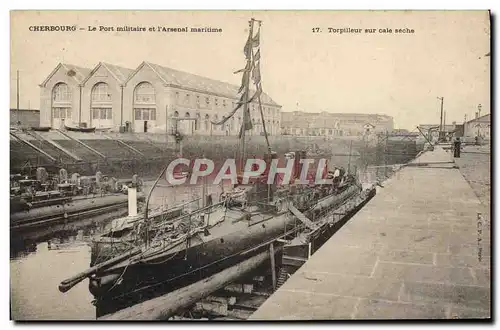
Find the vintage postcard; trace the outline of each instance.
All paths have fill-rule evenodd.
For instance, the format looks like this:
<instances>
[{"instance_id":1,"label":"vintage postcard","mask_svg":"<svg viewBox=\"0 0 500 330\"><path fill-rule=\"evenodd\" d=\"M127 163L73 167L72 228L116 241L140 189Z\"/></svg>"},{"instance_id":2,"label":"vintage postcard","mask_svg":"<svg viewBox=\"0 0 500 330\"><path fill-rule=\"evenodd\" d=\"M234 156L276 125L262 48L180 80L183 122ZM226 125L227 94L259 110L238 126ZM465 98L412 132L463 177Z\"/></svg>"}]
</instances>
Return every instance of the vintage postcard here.
<instances>
[{"instance_id":1,"label":"vintage postcard","mask_svg":"<svg viewBox=\"0 0 500 330\"><path fill-rule=\"evenodd\" d=\"M491 157L491 13L486 10L469 11L11 11L10 166L10 314L12 320L206 320L370 320L491 319L490 169Z\"/></svg>"}]
</instances>

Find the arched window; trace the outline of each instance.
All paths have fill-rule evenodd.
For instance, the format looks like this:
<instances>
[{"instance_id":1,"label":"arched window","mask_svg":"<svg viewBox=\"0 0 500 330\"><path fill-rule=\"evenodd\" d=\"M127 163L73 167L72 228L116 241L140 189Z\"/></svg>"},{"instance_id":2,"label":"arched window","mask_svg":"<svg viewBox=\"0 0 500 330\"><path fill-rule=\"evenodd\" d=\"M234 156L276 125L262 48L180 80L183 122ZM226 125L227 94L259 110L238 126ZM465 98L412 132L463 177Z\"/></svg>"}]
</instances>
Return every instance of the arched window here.
<instances>
[{"instance_id":1,"label":"arched window","mask_svg":"<svg viewBox=\"0 0 500 330\"><path fill-rule=\"evenodd\" d=\"M152 84L148 82L141 82L136 86L134 90L133 97L134 118L136 122L135 127L135 131L140 132L147 132L147 128L151 121L156 121L156 95L155 90ZM154 126L154 123L150 124Z\"/></svg>"},{"instance_id":2,"label":"arched window","mask_svg":"<svg viewBox=\"0 0 500 330\"><path fill-rule=\"evenodd\" d=\"M210 116L207 114L206 113L204 122L205 126L205 131L209 131L210 129Z\"/></svg>"},{"instance_id":3,"label":"arched window","mask_svg":"<svg viewBox=\"0 0 500 330\"><path fill-rule=\"evenodd\" d=\"M201 117L200 113L196 113L195 129L195 130L199 130L201 126L200 125Z\"/></svg>"},{"instance_id":4,"label":"arched window","mask_svg":"<svg viewBox=\"0 0 500 330\"><path fill-rule=\"evenodd\" d=\"M220 129L221 131L225 131L225 130L227 126L227 124L225 123L222 125L220 125ZM224 120L226 117L227 116L223 116L222 119Z\"/></svg>"},{"instance_id":5,"label":"arched window","mask_svg":"<svg viewBox=\"0 0 500 330\"><path fill-rule=\"evenodd\" d=\"M108 84L103 82L100 82L93 86L91 94L91 100L94 102L111 102L112 98L112 95Z\"/></svg>"},{"instance_id":6,"label":"arched window","mask_svg":"<svg viewBox=\"0 0 500 330\"><path fill-rule=\"evenodd\" d=\"M136 103L149 104L156 104L156 99L155 90L151 83L147 82L143 82L139 84L135 87L134 94L134 102Z\"/></svg>"},{"instance_id":7,"label":"arched window","mask_svg":"<svg viewBox=\"0 0 500 330\"><path fill-rule=\"evenodd\" d=\"M183 131L187 134L192 134L194 129L192 120L185 120L183 121L182 122L182 126L180 122L179 125L179 127L183 127ZM186 112L184 116L184 118L191 118L190 113L188 112Z\"/></svg>"},{"instance_id":8,"label":"arched window","mask_svg":"<svg viewBox=\"0 0 500 330\"><path fill-rule=\"evenodd\" d=\"M91 108L92 116L91 118L92 126L100 128L101 127L112 127L112 94L108 84L103 82L99 82L92 87L91 94Z\"/></svg>"},{"instance_id":9,"label":"arched window","mask_svg":"<svg viewBox=\"0 0 500 330\"><path fill-rule=\"evenodd\" d=\"M72 95L70 87L65 83L58 83L53 87L52 94L52 126L55 128L59 128L67 123L70 123L72 120Z\"/></svg>"},{"instance_id":10,"label":"arched window","mask_svg":"<svg viewBox=\"0 0 500 330\"><path fill-rule=\"evenodd\" d=\"M71 91L69 87L66 83L59 83L54 86L52 94L53 94L53 101L56 102L70 102L72 99L72 95Z\"/></svg>"},{"instance_id":11,"label":"arched window","mask_svg":"<svg viewBox=\"0 0 500 330\"><path fill-rule=\"evenodd\" d=\"M173 115L173 117L177 118L178 116L179 118L179 114L178 111L175 111Z\"/></svg>"}]
</instances>

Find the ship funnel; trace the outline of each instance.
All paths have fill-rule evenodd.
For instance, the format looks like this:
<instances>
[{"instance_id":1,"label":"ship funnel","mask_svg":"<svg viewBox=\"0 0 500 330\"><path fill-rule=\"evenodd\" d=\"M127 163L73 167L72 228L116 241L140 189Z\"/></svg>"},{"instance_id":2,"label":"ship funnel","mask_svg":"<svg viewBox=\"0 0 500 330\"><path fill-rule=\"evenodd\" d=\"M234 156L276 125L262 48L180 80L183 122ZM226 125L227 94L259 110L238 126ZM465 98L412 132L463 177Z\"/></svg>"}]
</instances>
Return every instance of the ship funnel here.
<instances>
[{"instance_id":1,"label":"ship funnel","mask_svg":"<svg viewBox=\"0 0 500 330\"><path fill-rule=\"evenodd\" d=\"M131 216L136 216L137 214L137 191L135 187L131 188L128 188L128 215Z\"/></svg>"}]
</instances>

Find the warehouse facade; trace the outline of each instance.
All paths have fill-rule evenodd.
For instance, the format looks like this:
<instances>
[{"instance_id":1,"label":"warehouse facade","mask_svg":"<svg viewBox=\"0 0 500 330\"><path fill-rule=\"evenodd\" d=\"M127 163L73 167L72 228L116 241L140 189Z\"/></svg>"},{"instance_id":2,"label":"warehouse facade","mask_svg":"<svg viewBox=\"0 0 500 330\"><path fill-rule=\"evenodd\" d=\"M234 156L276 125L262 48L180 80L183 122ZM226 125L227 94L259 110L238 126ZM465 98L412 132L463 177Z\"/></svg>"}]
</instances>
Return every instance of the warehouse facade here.
<instances>
[{"instance_id":1,"label":"warehouse facade","mask_svg":"<svg viewBox=\"0 0 500 330\"><path fill-rule=\"evenodd\" d=\"M175 127L186 135L237 135L242 122L241 110L223 125L216 126L212 124L229 114L239 100L237 86L143 61L135 70L101 62L94 69L84 68L68 64L59 64L40 86L40 127L62 128L66 126L84 126L115 131L122 130L133 132L162 133L171 133ZM281 106L272 100L267 94L263 93L261 97L266 129L270 135L280 134L281 122ZM263 126L257 103L249 104L253 124L252 135L259 135L263 133Z\"/></svg>"},{"instance_id":2,"label":"warehouse facade","mask_svg":"<svg viewBox=\"0 0 500 330\"><path fill-rule=\"evenodd\" d=\"M373 134L391 132L394 127L394 122L393 117L385 115L376 114L336 113L324 112L316 113L312 113L300 111L282 112L282 126L281 128L282 134L300 136L359 136L367 134Z\"/></svg>"},{"instance_id":3,"label":"warehouse facade","mask_svg":"<svg viewBox=\"0 0 500 330\"><path fill-rule=\"evenodd\" d=\"M464 123L464 136L471 138L477 137L484 140L491 141L491 114L487 114L479 117L477 112L475 118Z\"/></svg>"}]
</instances>

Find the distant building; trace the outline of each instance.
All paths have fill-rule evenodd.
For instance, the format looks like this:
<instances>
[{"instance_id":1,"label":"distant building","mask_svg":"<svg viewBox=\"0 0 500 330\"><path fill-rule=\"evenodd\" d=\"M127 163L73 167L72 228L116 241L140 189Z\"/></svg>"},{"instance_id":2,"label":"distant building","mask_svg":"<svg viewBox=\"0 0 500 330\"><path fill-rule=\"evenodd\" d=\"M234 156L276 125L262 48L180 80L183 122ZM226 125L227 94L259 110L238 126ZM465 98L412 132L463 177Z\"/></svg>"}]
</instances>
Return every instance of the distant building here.
<instances>
[{"instance_id":1,"label":"distant building","mask_svg":"<svg viewBox=\"0 0 500 330\"><path fill-rule=\"evenodd\" d=\"M417 131L410 131L406 129L395 129L389 134L392 138L393 137L412 138L421 136L421 133Z\"/></svg>"},{"instance_id":2,"label":"distant building","mask_svg":"<svg viewBox=\"0 0 500 330\"><path fill-rule=\"evenodd\" d=\"M418 126L422 132L423 133L429 138L433 141L437 141L439 137L439 129L440 125L438 124L422 124ZM450 134L455 131L456 127L455 123L450 125L445 125L441 128L445 134Z\"/></svg>"},{"instance_id":3,"label":"distant building","mask_svg":"<svg viewBox=\"0 0 500 330\"><path fill-rule=\"evenodd\" d=\"M283 134L301 136L360 136L366 134L389 132L393 130L394 125L393 118L387 115L369 114L328 113L330 112L312 113L297 111L292 112L282 112L281 130Z\"/></svg>"},{"instance_id":4,"label":"distant building","mask_svg":"<svg viewBox=\"0 0 500 330\"><path fill-rule=\"evenodd\" d=\"M398 136L402 135L406 135L410 133L407 129L393 129L392 134L390 135Z\"/></svg>"},{"instance_id":5,"label":"distant building","mask_svg":"<svg viewBox=\"0 0 500 330\"><path fill-rule=\"evenodd\" d=\"M36 109L10 109L10 126L33 127L38 127L40 123L40 111Z\"/></svg>"},{"instance_id":6,"label":"distant building","mask_svg":"<svg viewBox=\"0 0 500 330\"><path fill-rule=\"evenodd\" d=\"M214 126L211 122L219 121L230 113L238 101L238 86L146 62L141 63L135 70L101 62L92 69L62 63L58 65L40 86L40 125L58 128L65 126L82 126L111 129L117 131L121 128L127 131L138 132L156 132L161 133L172 132L176 122L180 131L188 135L238 135L242 122L241 110L223 125ZM281 106L272 100L267 94L263 93L261 97L266 129L271 135L279 134L281 122ZM256 101L249 105L254 128L249 134L263 134L263 125Z\"/></svg>"},{"instance_id":7,"label":"distant building","mask_svg":"<svg viewBox=\"0 0 500 330\"><path fill-rule=\"evenodd\" d=\"M455 124L454 137L463 137L464 135L464 124Z\"/></svg>"},{"instance_id":8,"label":"distant building","mask_svg":"<svg viewBox=\"0 0 500 330\"><path fill-rule=\"evenodd\" d=\"M369 123L367 123L363 126L364 132L365 134L369 134L374 131L375 127L375 126Z\"/></svg>"},{"instance_id":9,"label":"distant building","mask_svg":"<svg viewBox=\"0 0 500 330\"><path fill-rule=\"evenodd\" d=\"M432 128L435 130L439 131L439 124L422 124L418 126L421 130L426 131L427 131ZM453 131L455 127L454 123L449 125L444 125L443 127L443 131L448 133Z\"/></svg>"},{"instance_id":10,"label":"distant building","mask_svg":"<svg viewBox=\"0 0 500 330\"><path fill-rule=\"evenodd\" d=\"M478 136L484 140L491 140L491 114L487 114L480 117L476 117L476 118L464 123L464 136L469 138Z\"/></svg>"}]
</instances>

